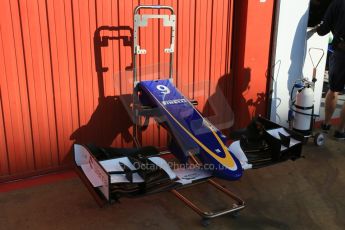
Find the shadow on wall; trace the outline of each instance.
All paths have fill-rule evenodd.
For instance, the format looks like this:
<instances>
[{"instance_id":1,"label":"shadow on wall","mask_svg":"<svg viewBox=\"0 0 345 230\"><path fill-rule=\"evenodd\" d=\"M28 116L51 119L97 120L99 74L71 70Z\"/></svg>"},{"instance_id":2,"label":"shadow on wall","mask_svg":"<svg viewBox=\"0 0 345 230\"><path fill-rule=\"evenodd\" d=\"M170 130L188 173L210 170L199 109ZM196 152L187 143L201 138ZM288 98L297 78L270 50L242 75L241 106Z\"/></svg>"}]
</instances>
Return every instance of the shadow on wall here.
<instances>
[{"instance_id":1,"label":"shadow on wall","mask_svg":"<svg viewBox=\"0 0 345 230\"><path fill-rule=\"evenodd\" d=\"M103 66L101 49L108 46L110 40L123 40L122 46L127 47L132 47L132 28L128 26L111 27L109 26L101 26L94 32L94 48L96 71L97 71L99 98L99 103L96 109L91 116L87 124L80 127L71 134L70 139L79 144L94 144L98 146L106 147L110 146L118 135L121 134L125 142L128 143L132 142L132 136L128 129L133 125L132 120L127 110L132 99L132 94L125 94L117 96L109 96L105 97L103 74L109 70L109 68ZM121 31L126 32L124 31L130 32L130 36L101 36L102 31L118 32L119 35ZM70 152L64 161L72 162L70 158L73 154L73 145ZM131 64L125 69L132 68L132 64Z\"/></svg>"},{"instance_id":2,"label":"shadow on wall","mask_svg":"<svg viewBox=\"0 0 345 230\"><path fill-rule=\"evenodd\" d=\"M258 96L256 100L251 99L247 100L245 96L246 91L250 88L251 70L250 68L244 68L243 72L243 76L241 80L237 82L233 81L231 73L224 75L219 79L217 84L215 93L210 96L207 100L203 109L203 115L213 124L219 129L227 136L229 136L232 127L238 128L235 124L236 120L244 121L249 123L252 117L258 115L256 112L256 108L262 106L263 103L265 103L265 93L258 93ZM236 87L236 94L233 94L232 90L228 91L226 90L234 87ZM230 86L234 83L233 87ZM247 126L245 124L243 127Z\"/></svg>"},{"instance_id":3,"label":"shadow on wall","mask_svg":"<svg viewBox=\"0 0 345 230\"><path fill-rule=\"evenodd\" d=\"M232 101L231 103L234 114L234 123L232 127L233 130L245 128L250 123L252 116L256 116L260 114L266 114L266 92L257 92L256 98L252 96L253 90L249 92L251 77L251 69L245 64L245 60L247 31L247 27L248 11L249 13L248 6L249 0L243 0L241 1L234 1L234 16L233 29L234 33L232 46L233 48L231 58L231 64L233 72L231 76L234 76L232 87L230 87L232 97Z\"/></svg>"},{"instance_id":4,"label":"shadow on wall","mask_svg":"<svg viewBox=\"0 0 345 230\"><path fill-rule=\"evenodd\" d=\"M306 14L308 13L308 9L303 15L299 21L296 29L295 34L292 45L290 56L290 66L288 72L288 76L286 84L286 89L290 92L296 80L299 79L303 78L303 69L306 53L306 46L307 40L306 42L307 36L306 25L307 21L307 20L304 19L309 16ZM300 50L304 48L302 56ZM305 34L306 36L301 36L299 35ZM289 99L289 104L290 102L290 97ZM285 112L288 113L288 111ZM303 39L302 41L300 40Z\"/></svg>"},{"instance_id":5,"label":"shadow on wall","mask_svg":"<svg viewBox=\"0 0 345 230\"><path fill-rule=\"evenodd\" d=\"M132 125L131 119L127 112L122 112L127 110L124 104L125 101L131 100L131 95L123 95L121 96L109 96L99 101L99 104L86 125L82 126L73 133L70 138L78 144L93 144L104 147L110 146L117 135L122 134L122 136L127 143L132 141L132 137L129 131L129 129Z\"/></svg>"},{"instance_id":6,"label":"shadow on wall","mask_svg":"<svg viewBox=\"0 0 345 230\"><path fill-rule=\"evenodd\" d=\"M266 105L266 92L258 92L256 99L251 99L247 100L245 96L246 92L250 89L251 72L251 68L244 68L241 80L236 82L232 79L233 75L230 73L222 76L218 81L215 93L208 98L203 109L203 115L228 137L233 128L237 129L246 127L248 125L252 118L257 116L262 115L260 110ZM236 87L235 91L229 89L234 87ZM236 124L237 120L241 122L241 124ZM235 84L232 87L231 84Z\"/></svg>"},{"instance_id":7,"label":"shadow on wall","mask_svg":"<svg viewBox=\"0 0 345 230\"><path fill-rule=\"evenodd\" d=\"M220 130L222 131L224 135L228 136L230 128L234 125L234 112L231 106L231 97L226 90L231 86L233 74L229 73L224 75L219 78L217 83L215 92L211 95L209 97L205 103L202 113L208 120Z\"/></svg>"}]
</instances>

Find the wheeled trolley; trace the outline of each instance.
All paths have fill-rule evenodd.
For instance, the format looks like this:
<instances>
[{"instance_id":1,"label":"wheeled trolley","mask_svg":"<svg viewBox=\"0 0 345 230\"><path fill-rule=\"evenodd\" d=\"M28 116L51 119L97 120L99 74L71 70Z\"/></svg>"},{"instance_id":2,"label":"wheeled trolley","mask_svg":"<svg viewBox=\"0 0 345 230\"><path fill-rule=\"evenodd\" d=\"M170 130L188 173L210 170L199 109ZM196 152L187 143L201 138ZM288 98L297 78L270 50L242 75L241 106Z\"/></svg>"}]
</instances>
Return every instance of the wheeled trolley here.
<instances>
[{"instance_id":1,"label":"wheeled trolley","mask_svg":"<svg viewBox=\"0 0 345 230\"><path fill-rule=\"evenodd\" d=\"M111 204L123 197L136 197L165 191L169 191L201 217L203 225L208 225L211 219L228 214L237 215L245 206L245 202L237 195L217 182L218 178L229 180L239 180L246 169L263 167L290 159L294 160L300 157L302 146L301 141L303 137L298 133L284 128L259 116L246 129L239 133L239 138L234 140L228 147L229 140L195 108L196 102L185 97L173 84L173 61L175 34L176 16L172 7L168 6L139 6L134 9L133 42L133 89L131 109L133 121L133 132L134 148L120 148L95 146L88 143L74 145L74 154L77 171L89 190L100 204ZM138 74L138 55L145 55L147 51L139 45L139 28L148 26L148 21L155 19L163 20L163 27L171 27L170 46L163 51L170 56L169 67L169 75L166 79L150 80L142 80ZM215 188L231 201L229 207L221 210L204 210L182 194L182 190L191 186L195 187L202 183L206 183ZM150 119L154 119L156 123L168 131L169 137L169 143L167 149L162 150L154 146L141 146L141 136L148 124ZM139 14L144 9L153 9L170 12L170 14ZM176 161L178 167L173 166ZM174 158L168 157L173 154Z\"/></svg>"},{"instance_id":2,"label":"wheeled trolley","mask_svg":"<svg viewBox=\"0 0 345 230\"><path fill-rule=\"evenodd\" d=\"M305 142L307 142L309 138L313 138L314 144L317 146L321 146L325 143L325 138L323 134L319 132L314 132L314 128L315 120L318 115L315 114L314 98L314 94L315 84L317 80L316 75L317 68L324 55L324 50L317 48L309 48L308 53L310 58L313 66L312 80L304 79L295 82L292 89L290 94L290 98L291 104L289 112L289 122L290 128L292 128L296 131L301 133L305 138ZM321 56L317 63L314 63L311 53L312 50L316 50L320 52ZM297 92L294 97L295 89Z\"/></svg>"},{"instance_id":3,"label":"wheeled trolley","mask_svg":"<svg viewBox=\"0 0 345 230\"><path fill-rule=\"evenodd\" d=\"M170 46L164 49L164 52L169 55L169 72L168 81L173 84L173 65L175 46L176 16L172 7L168 6L162 6L154 5L152 6L144 5L142 6L137 6L134 10L134 22L133 29L134 27L133 54L133 80L134 84L133 91L133 106L134 122L133 137L138 148L141 144L139 139L142 131L147 125L141 123L142 117L146 117L144 123L147 124L150 117L158 117L162 116L157 111L157 107L147 106L149 105L143 105L140 94L146 85L140 83L138 76L137 59L137 55L145 55L147 51L139 45L139 28L148 26L149 19L159 19L163 20L163 27L171 27L170 38ZM207 178L207 179L171 190L172 193L180 200L202 217L202 221L203 225L207 225L210 219L230 213L237 213L245 207L245 202L238 196L218 183L213 179ZM207 210L203 210L182 194L180 190L187 186L198 186L199 183L206 183L217 188L217 190L223 193L232 200L235 201L232 206L226 209L217 211ZM142 9L153 9L166 10L170 11L170 15L162 14L139 14ZM171 90L168 85L163 84L159 84L155 87L159 92L167 94ZM192 156L186 156L185 161L186 159L192 164L201 164L199 160L197 160L197 156L190 155ZM198 102L192 101L188 101L189 105L192 106ZM163 125L169 126L168 122L164 121L160 123ZM192 154L189 151L188 154Z\"/></svg>"}]
</instances>

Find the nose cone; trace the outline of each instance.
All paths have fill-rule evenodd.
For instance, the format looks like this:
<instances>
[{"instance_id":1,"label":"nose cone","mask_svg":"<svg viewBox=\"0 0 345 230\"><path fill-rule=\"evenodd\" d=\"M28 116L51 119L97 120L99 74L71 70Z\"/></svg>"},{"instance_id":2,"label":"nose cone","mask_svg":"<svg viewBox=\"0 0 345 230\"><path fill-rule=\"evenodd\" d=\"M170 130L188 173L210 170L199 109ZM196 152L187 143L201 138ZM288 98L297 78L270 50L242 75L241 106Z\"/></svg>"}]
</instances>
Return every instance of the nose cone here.
<instances>
[{"instance_id":1,"label":"nose cone","mask_svg":"<svg viewBox=\"0 0 345 230\"><path fill-rule=\"evenodd\" d=\"M227 180L232 180L232 181L240 179L243 173L243 171L241 167L240 167L236 170L235 171L223 168L218 168L220 169L215 168L213 172L213 175L216 177Z\"/></svg>"},{"instance_id":2,"label":"nose cone","mask_svg":"<svg viewBox=\"0 0 345 230\"><path fill-rule=\"evenodd\" d=\"M207 169L212 170L214 176L222 179L229 180L237 180L242 177L243 171L242 167L238 159L230 152L229 153L235 163L235 167L231 168L227 167L226 166L222 164L214 158L207 154L203 155L202 159L204 163L204 166L209 166L204 169Z\"/></svg>"}]
</instances>

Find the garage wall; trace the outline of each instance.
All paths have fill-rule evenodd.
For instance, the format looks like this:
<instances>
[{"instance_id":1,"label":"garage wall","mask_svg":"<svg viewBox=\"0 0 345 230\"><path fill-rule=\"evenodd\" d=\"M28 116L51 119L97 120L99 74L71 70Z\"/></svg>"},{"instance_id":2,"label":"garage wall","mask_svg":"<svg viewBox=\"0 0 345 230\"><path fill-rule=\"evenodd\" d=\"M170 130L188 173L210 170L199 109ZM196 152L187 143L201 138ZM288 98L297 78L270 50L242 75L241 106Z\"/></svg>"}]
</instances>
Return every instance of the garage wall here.
<instances>
[{"instance_id":1,"label":"garage wall","mask_svg":"<svg viewBox=\"0 0 345 230\"><path fill-rule=\"evenodd\" d=\"M288 127L288 113L290 101L290 91L295 81L303 77L302 71L305 58L306 51L306 40L309 6L310 0L279 0L276 9L278 13L275 31L275 36L274 40L275 46L272 57L272 64L275 67L272 76L272 98L270 119L275 122L283 126Z\"/></svg>"},{"instance_id":2,"label":"garage wall","mask_svg":"<svg viewBox=\"0 0 345 230\"><path fill-rule=\"evenodd\" d=\"M84 143L91 142L105 146L131 146L131 122L126 110L132 87L131 76L131 43L132 13L135 6L139 4L164 4L173 6L177 13L177 46L175 60L176 66L176 84L184 94L199 101L198 108L206 114L212 114L207 99L221 91L231 105L231 90L230 56L231 50L233 1L223 0L143 1L85 0L23 0L19 1L3 0L0 4L1 25L0 30L0 181L26 176L64 167L71 162L71 147L73 143ZM142 47L147 48L148 54L139 60L141 79L162 78L167 74L168 57L159 51L167 46L169 31L162 28L161 23L157 22L140 33ZM152 124L143 135L143 143L164 146L166 141L166 133ZM221 120L228 114L224 114L217 118Z\"/></svg>"},{"instance_id":3,"label":"garage wall","mask_svg":"<svg viewBox=\"0 0 345 230\"><path fill-rule=\"evenodd\" d=\"M271 0L242 0L235 1L234 24L234 36L233 47L237 47L233 51L232 66L234 73L234 80L232 93L234 99L232 105L234 112L234 129L243 128L247 126L252 117L259 116L266 116L268 99L270 98L270 93L267 85L271 80L272 64L269 63L271 51L272 28L275 20L274 9L277 1Z\"/></svg>"}]
</instances>

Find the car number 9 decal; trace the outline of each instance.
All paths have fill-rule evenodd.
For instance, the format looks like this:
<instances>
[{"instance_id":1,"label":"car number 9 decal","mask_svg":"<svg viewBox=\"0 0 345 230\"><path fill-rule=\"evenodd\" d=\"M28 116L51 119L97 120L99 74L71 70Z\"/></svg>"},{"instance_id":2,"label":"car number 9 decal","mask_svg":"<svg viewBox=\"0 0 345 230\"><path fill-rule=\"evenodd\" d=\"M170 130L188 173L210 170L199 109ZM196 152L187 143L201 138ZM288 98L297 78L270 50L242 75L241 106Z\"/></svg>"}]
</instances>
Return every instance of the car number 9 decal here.
<instances>
[{"instance_id":1,"label":"car number 9 decal","mask_svg":"<svg viewBox=\"0 0 345 230\"><path fill-rule=\"evenodd\" d=\"M163 85L157 85L156 87L160 92L161 90L161 93L165 95L170 93L170 90L167 86Z\"/></svg>"}]
</instances>

